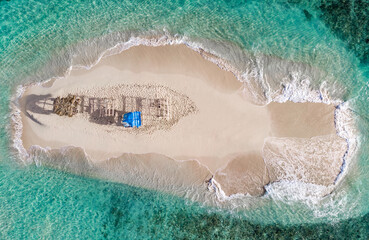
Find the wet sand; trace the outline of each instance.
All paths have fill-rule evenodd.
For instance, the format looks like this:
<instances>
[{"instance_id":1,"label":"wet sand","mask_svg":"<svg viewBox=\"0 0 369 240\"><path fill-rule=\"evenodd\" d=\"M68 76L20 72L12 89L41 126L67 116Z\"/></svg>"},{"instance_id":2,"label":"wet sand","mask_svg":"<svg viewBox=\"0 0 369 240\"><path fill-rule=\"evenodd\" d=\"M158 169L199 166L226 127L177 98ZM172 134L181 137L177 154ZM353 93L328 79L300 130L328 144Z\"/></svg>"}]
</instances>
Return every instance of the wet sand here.
<instances>
[{"instance_id":1,"label":"wet sand","mask_svg":"<svg viewBox=\"0 0 369 240\"><path fill-rule=\"evenodd\" d=\"M213 178L226 195L240 193L258 196L263 194L265 184L283 179L304 181L324 185L331 185L339 172L347 146L345 140L337 136L334 124L334 106L317 103L272 103L266 106L257 106L246 101L242 93L243 85L229 72L202 58L200 54L184 46L144 47L139 45L120 54L104 58L91 69L72 70L71 74L65 78L56 80L45 86L29 86L20 101L21 114L23 126L22 138L25 149L29 150L34 144L43 148L57 149L67 146L81 147L89 157L90 163L97 167L108 166L115 159L115 166L125 166L124 170L113 166L116 181L126 182L123 178L119 179L119 170L126 175L134 168L136 173L143 174L153 171L156 178L160 179L160 175L174 174L179 185L206 185L206 179ZM134 85L144 88L157 88L157 95L164 99L172 99L172 91L183 96L172 106L187 109L193 103L197 111L172 110L169 118L177 120L166 129L155 129L155 131L136 131L117 125L100 125L79 114L72 117L61 117L50 112L44 104L57 96L65 96L70 93L92 97L102 97L121 98L123 92L118 90L125 86L125 94L137 95L144 98L151 94L146 91L128 90ZM157 188L148 180L147 187ZM184 160L192 164L183 165ZM161 90L161 86L170 91Z\"/></svg>"}]
</instances>

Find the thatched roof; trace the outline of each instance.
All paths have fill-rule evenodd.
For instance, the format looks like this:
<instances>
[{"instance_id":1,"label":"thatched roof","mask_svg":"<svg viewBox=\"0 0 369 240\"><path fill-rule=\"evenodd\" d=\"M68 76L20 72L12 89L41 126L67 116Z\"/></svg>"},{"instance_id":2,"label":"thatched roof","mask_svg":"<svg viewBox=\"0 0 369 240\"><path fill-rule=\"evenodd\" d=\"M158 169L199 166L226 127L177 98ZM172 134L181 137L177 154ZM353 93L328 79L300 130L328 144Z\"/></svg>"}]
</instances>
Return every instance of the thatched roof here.
<instances>
[{"instance_id":1,"label":"thatched roof","mask_svg":"<svg viewBox=\"0 0 369 240\"><path fill-rule=\"evenodd\" d=\"M59 97L55 98L53 105L53 112L59 115L60 116L69 115L67 116L71 117L77 113L77 108L80 101L80 99L79 99L74 95L69 94L67 97L62 97L64 98Z\"/></svg>"}]
</instances>

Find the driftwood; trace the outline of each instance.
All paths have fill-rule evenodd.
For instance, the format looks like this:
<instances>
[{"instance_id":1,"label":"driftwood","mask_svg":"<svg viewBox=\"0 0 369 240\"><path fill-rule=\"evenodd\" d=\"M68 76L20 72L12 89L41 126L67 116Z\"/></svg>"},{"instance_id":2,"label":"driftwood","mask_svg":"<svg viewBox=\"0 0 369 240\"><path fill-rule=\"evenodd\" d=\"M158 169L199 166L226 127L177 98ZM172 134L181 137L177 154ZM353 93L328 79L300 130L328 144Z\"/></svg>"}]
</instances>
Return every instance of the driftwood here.
<instances>
[{"instance_id":1,"label":"driftwood","mask_svg":"<svg viewBox=\"0 0 369 240\"><path fill-rule=\"evenodd\" d=\"M77 108L79 103L80 103L80 99L79 99L74 95L69 94L68 96L63 98L59 97L55 98L54 102L53 103L53 112L61 116L67 115L67 116L71 117L77 113L78 112Z\"/></svg>"}]
</instances>

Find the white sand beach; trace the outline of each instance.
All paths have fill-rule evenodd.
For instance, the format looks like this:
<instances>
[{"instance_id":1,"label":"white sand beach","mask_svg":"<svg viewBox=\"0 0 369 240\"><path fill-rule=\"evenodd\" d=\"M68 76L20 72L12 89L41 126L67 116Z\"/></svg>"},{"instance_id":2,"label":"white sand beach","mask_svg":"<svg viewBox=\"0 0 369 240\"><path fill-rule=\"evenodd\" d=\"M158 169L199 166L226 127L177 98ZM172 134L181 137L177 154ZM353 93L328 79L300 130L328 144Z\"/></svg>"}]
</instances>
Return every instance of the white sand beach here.
<instances>
[{"instance_id":1,"label":"white sand beach","mask_svg":"<svg viewBox=\"0 0 369 240\"><path fill-rule=\"evenodd\" d=\"M282 180L298 180L327 186L333 184L342 164L342 158L347 149L345 140L337 136L334 121L335 106L318 103L272 103L266 106L258 106L248 102L242 94L243 84L237 80L233 74L202 58L200 54L182 45L177 46L149 47L144 46L134 47L119 54L102 59L99 63L90 69L72 70L69 76L42 85L33 85L27 88L20 101L21 114L23 126L22 139L24 147L28 150L33 146L39 146L43 148L57 149L67 146L83 148L93 165L99 166L108 160L118 158L122 161L127 161L126 168L141 167L140 175L153 169L156 175L175 174L181 184L203 184L212 177L226 195L245 193L255 196L263 195L263 187L270 182ZM156 120L154 115L143 114L143 126L138 129L127 129L119 124L109 124L93 119L88 111L78 113L72 117L58 115L52 112L52 100L59 96L65 96L72 94L88 99L114 99L116 108L127 103L127 95L132 99L140 99L140 103L154 99L163 99L165 111L157 115L162 120ZM131 111L138 110L139 104L134 103L132 109L124 109ZM192 164L183 165L185 160ZM171 171L162 166L170 167ZM125 169L124 174L130 171Z\"/></svg>"}]
</instances>

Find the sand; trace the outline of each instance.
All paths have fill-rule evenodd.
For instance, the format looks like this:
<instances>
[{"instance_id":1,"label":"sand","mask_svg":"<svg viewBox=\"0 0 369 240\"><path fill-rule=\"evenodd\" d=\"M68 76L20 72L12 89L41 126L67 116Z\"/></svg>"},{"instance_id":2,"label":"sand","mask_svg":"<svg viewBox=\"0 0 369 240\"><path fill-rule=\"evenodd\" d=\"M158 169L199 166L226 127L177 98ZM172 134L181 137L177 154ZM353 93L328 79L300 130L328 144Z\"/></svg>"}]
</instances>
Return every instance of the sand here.
<instances>
[{"instance_id":1,"label":"sand","mask_svg":"<svg viewBox=\"0 0 369 240\"><path fill-rule=\"evenodd\" d=\"M21 114L23 126L22 139L24 147L32 154L37 154L32 146L54 149L70 146L82 148L88 156L89 163L98 168L108 168L116 174L115 181L127 182L126 178L119 178L120 172L126 176L134 167L136 173L155 177L159 181L172 174L178 185L206 185L206 181L212 177L227 196L240 193L258 196L263 194L265 184L283 179L304 181L324 185L333 184L342 164L342 159L347 147L344 139L337 136L334 124L334 106L320 103L272 103L266 106L258 106L248 102L242 94L243 84L237 80L233 74L202 58L200 54L182 45L178 46L148 47L142 46L134 47L120 54L104 58L90 70L85 69L73 70L67 77L55 80L44 85L34 85L27 88L20 101ZM164 98L169 107L163 115L162 126L137 129L126 129L121 126L98 124L87 117L90 115L80 113L70 118L66 116L61 117L52 113L52 99L58 96L65 96L70 93L83 96L87 99L108 97L121 100L122 94L143 98ZM155 188L148 177L145 183L139 184ZM151 122L150 118L144 118L143 124Z\"/></svg>"}]
</instances>

